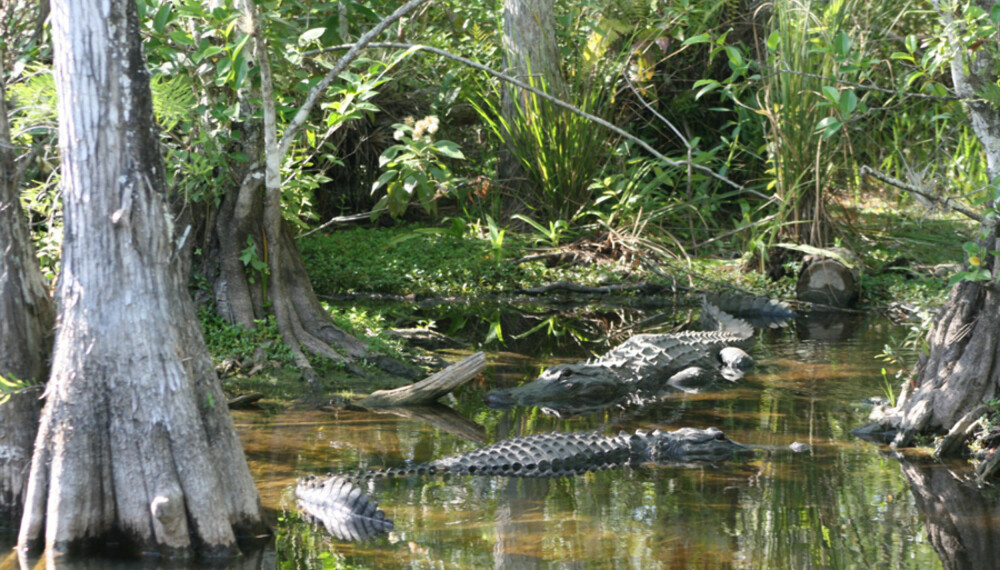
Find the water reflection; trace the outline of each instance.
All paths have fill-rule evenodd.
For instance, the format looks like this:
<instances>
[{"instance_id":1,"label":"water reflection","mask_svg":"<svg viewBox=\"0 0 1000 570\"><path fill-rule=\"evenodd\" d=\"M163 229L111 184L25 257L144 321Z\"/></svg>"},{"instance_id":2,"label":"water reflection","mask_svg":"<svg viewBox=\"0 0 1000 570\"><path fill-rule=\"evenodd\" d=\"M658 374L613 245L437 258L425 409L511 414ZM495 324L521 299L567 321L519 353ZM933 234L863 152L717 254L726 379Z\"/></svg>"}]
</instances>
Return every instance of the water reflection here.
<instances>
[{"instance_id":1,"label":"water reflection","mask_svg":"<svg viewBox=\"0 0 1000 570\"><path fill-rule=\"evenodd\" d=\"M575 418L553 418L529 408L500 413L485 408L481 396L489 389L533 378L541 368L566 360L577 360L595 345L560 339L553 348L534 340L509 351L493 349L485 380L458 393L448 408L375 412L292 407L269 413L242 411L233 413L264 504L277 532L275 548L246 561L255 568L643 568L935 568L989 568L1000 558L992 547L1000 521L999 504L963 482L964 467L900 462L848 434L868 416L863 400L882 394L881 362L873 360L895 328L878 319L852 318L848 322L811 324L763 332L752 352L760 364L747 378L725 390L700 394L671 394L641 409L611 410ZM367 543L339 541L297 513L293 491L296 476L427 461L479 447L485 442L548 431L668 429L720 427L735 441L769 448L750 457L713 467L620 469L564 479L536 480L472 477L408 478L365 483L365 489L395 521L395 531ZM811 444L812 451L799 455L781 449L796 440ZM0 562L0 570L18 567L9 557ZM628 327L628 315L607 322Z\"/></svg>"},{"instance_id":2,"label":"water reflection","mask_svg":"<svg viewBox=\"0 0 1000 570\"><path fill-rule=\"evenodd\" d=\"M979 488L974 482L971 471L964 463L950 465L924 458L909 458L899 455L900 467L903 475L910 485L917 510L923 516L930 541L947 569L996 568L1000 561L1000 499L995 488Z\"/></svg>"}]
</instances>

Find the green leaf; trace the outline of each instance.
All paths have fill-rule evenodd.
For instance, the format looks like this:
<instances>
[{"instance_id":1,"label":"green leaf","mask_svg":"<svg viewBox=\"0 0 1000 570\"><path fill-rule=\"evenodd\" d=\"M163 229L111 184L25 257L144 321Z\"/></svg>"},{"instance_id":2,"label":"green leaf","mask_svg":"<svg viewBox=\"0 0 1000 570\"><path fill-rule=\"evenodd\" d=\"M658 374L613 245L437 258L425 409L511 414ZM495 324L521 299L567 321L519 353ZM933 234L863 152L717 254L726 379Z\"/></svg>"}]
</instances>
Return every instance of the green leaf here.
<instances>
[{"instance_id":1,"label":"green leaf","mask_svg":"<svg viewBox=\"0 0 1000 570\"><path fill-rule=\"evenodd\" d=\"M418 184L418 180L415 176L411 175L406 178L403 183L403 188L406 193L412 195L414 191Z\"/></svg>"},{"instance_id":2,"label":"green leaf","mask_svg":"<svg viewBox=\"0 0 1000 570\"><path fill-rule=\"evenodd\" d=\"M465 159L464 155L456 143L446 140L442 140L434 143L433 147L441 154L449 158L461 160Z\"/></svg>"},{"instance_id":3,"label":"green leaf","mask_svg":"<svg viewBox=\"0 0 1000 570\"><path fill-rule=\"evenodd\" d=\"M318 40L326 31L326 27L316 28L310 29L304 32L299 36L298 41L299 45L305 45L311 42Z\"/></svg>"},{"instance_id":4,"label":"green leaf","mask_svg":"<svg viewBox=\"0 0 1000 570\"><path fill-rule=\"evenodd\" d=\"M386 149L379 157L379 166L380 168L393 161L401 151L405 150L404 145L393 145Z\"/></svg>"},{"instance_id":5,"label":"green leaf","mask_svg":"<svg viewBox=\"0 0 1000 570\"><path fill-rule=\"evenodd\" d=\"M919 45L918 41L915 35L911 34L906 37L905 41L905 45L908 52L912 54L916 52Z\"/></svg>"},{"instance_id":6,"label":"green leaf","mask_svg":"<svg viewBox=\"0 0 1000 570\"><path fill-rule=\"evenodd\" d=\"M702 87L695 94L695 100L697 100L704 95L723 86L721 83L715 80L707 79L697 80L693 85L693 88L697 88Z\"/></svg>"},{"instance_id":7,"label":"green leaf","mask_svg":"<svg viewBox=\"0 0 1000 570\"><path fill-rule=\"evenodd\" d=\"M173 41L181 45L188 46L194 45L194 42L190 34L179 30L177 30L170 33L169 36Z\"/></svg>"},{"instance_id":8,"label":"green leaf","mask_svg":"<svg viewBox=\"0 0 1000 570\"><path fill-rule=\"evenodd\" d=\"M817 133L821 133L824 139L832 137L835 134L842 128L843 124L839 118L833 117L827 117L817 123L815 131Z\"/></svg>"},{"instance_id":9,"label":"green leaf","mask_svg":"<svg viewBox=\"0 0 1000 570\"><path fill-rule=\"evenodd\" d=\"M171 17L171 9L174 4L167 2L162 5L154 18L153 26L154 30L157 34L161 34L164 32L165 28Z\"/></svg>"},{"instance_id":10,"label":"green leaf","mask_svg":"<svg viewBox=\"0 0 1000 570\"><path fill-rule=\"evenodd\" d=\"M851 39L849 35L843 31L839 31L834 38L834 48L837 54L845 57L849 54L851 47Z\"/></svg>"},{"instance_id":11,"label":"green leaf","mask_svg":"<svg viewBox=\"0 0 1000 570\"><path fill-rule=\"evenodd\" d=\"M729 60L730 66L733 68L742 68L745 64L742 54L738 48L734 46L724 46L725 51Z\"/></svg>"},{"instance_id":12,"label":"green leaf","mask_svg":"<svg viewBox=\"0 0 1000 570\"><path fill-rule=\"evenodd\" d=\"M371 193L375 192L384 185L390 182L395 179L397 175L397 171L388 171L384 173L374 182L372 186Z\"/></svg>"},{"instance_id":13,"label":"green leaf","mask_svg":"<svg viewBox=\"0 0 1000 570\"><path fill-rule=\"evenodd\" d=\"M842 91L840 95L839 105L841 112L845 117L848 116L857 108L859 100L853 90L850 89Z\"/></svg>"},{"instance_id":14,"label":"green leaf","mask_svg":"<svg viewBox=\"0 0 1000 570\"><path fill-rule=\"evenodd\" d=\"M191 57L195 63L199 63L204 59L212 57L224 51L220 46L209 45L204 49L195 54Z\"/></svg>"},{"instance_id":15,"label":"green leaf","mask_svg":"<svg viewBox=\"0 0 1000 570\"><path fill-rule=\"evenodd\" d=\"M902 52L894 52L890 55L890 59L897 60L901 60L908 61L914 64L916 63L914 58L911 54Z\"/></svg>"},{"instance_id":16,"label":"green leaf","mask_svg":"<svg viewBox=\"0 0 1000 570\"><path fill-rule=\"evenodd\" d=\"M780 41L781 37L778 30L774 30L768 37L766 43L768 49L772 51L776 50Z\"/></svg>"},{"instance_id":17,"label":"green leaf","mask_svg":"<svg viewBox=\"0 0 1000 570\"><path fill-rule=\"evenodd\" d=\"M704 43L711 43L711 38L708 33L694 36L686 40L682 43L682 47L686 47L686 46Z\"/></svg>"},{"instance_id":18,"label":"green leaf","mask_svg":"<svg viewBox=\"0 0 1000 570\"><path fill-rule=\"evenodd\" d=\"M831 102L835 104L839 104L840 98L840 93L835 87L829 86L823 86L822 91L823 95Z\"/></svg>"}]
</instances>

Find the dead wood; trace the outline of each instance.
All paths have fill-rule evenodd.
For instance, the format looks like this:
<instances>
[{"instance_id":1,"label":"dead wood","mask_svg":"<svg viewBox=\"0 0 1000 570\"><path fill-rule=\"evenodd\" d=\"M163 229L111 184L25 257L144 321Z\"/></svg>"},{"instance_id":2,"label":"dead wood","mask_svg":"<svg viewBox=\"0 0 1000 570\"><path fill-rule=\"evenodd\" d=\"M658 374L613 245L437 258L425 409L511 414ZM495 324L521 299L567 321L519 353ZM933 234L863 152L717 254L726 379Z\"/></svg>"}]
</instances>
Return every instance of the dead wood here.
<instances>
[{"instance_id":1,"label":"dead wood","mask_svg":"<svg viewBox=\"0 0 1000 570\"><path fill-rule=\"evenodd\" d=\"M369 396L352 404L366 408L371 408L428 404L435 402L442 396L456 389L484 371L486 364L486 357L484 352L477 352L471 356L423 380L407 386L391 390L382 390L374 392Z\"/></svg>"}]
</instances>

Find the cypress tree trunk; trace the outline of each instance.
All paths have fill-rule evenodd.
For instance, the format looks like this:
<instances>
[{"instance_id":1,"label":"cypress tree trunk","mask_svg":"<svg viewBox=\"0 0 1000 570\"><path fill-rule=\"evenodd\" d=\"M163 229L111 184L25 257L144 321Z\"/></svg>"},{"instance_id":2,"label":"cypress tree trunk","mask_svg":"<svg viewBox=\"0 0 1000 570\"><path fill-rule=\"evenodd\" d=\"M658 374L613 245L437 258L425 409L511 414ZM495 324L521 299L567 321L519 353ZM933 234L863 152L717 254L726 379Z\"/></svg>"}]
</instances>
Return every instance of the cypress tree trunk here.
<instances>
[{"instance_id":1,"label":"cypress tree trunk","mask_svg":"<svg viewBox=\"0 0 1000 570\"><path fill-rule=\"evenodd\" d=\"M64 233L58 323L51 374L34 452L19 539L20 546L54 553L74 551L115 536L126 548L175 556L227 556L237 553L236 534L263 530L258 496L213 369L182 276L172 235L172 221L164 197L165 179L152 112L148 75L142 56L136 8L133 0L64 0L52 2L52 24L55 47L55 79L59 101L59 135L63 171Z\"/></svg>"},{"instance_id":2,"label":"cypress tree trunk","mask_svg":"<svg viewBox=\"0 0 1000 570\"><path fill-rule=\"evenodd\" d=\"M50 349L55 310L39 267L24 215L19 202L21 178L21 170L15 159L15 150L11 142L7 116L3 55L0 51L0 376L12 376L25 380L42 380L47 372L47 360Z\"/></svg>"},{"instance_id":3,"label":"cypress tree trunk","mask_svg":"<svg viewBox=\"0 0 1000 570\"><path fill-rule=\"evenodd\" d=\"M919 363L894 412L900 425L893 444L901 446L911 445L916 434L953 432L947 443L938 450L958 449L954 439L965 437L965 427L983 413L982 403L997 396L1000 380L1000 289L996 278L1000 273L1000 261L992 252L1000 251L1000 234L987 215L979 233L979 245L984 254L981 259L982 267L990 270L993 278L987 281L963 281L954 286L946 303L938 315L928 336L929 354ZM952 31L956 52L951 64L952 77L957 94L965 99L972 126L984 148L988 174L992 180L1000 174L1000 111L978 96L986 83L995 81L996 74L989 49L968 50ZM954 24L950 8L935 3L946 23ZM989 14L994 1L978 0L977 4Z\"/></svg>"}]
</instances>

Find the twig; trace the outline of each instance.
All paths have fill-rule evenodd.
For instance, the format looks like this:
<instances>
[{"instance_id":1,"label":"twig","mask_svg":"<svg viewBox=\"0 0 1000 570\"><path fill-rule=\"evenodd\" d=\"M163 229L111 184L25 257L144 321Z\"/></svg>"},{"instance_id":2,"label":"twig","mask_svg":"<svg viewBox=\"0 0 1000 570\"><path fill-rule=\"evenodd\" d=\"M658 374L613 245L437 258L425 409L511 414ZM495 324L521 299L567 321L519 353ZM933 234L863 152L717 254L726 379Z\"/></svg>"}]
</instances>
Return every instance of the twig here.
<instances>
[{"instance_id":1,"label":"twig","mask_svg":"<svg viewBox=\"0 0 1000 570\"><path fill-rule=\"evenodd\" d=\"M361 36L356 43L344 48L349 51L334 66L321 81L314 86L292 120L286 128L279 147L279 156L284 157L287 153L300 128L304 125L312 109L329 86L344 69L360 55L361 50L370 45L370 41L403 16L428 0L410 0L376 25L376 26Z\"/></svg>"},{"instance_id":2,"label":"twig","mask_svg":"<svg viewBox=\"0 0 1000 570\"><path fill-rule=\"evenodd\" d=\"M370 218L373 214L380 213L388 209L386 208L380 208L371 211L347 216L333 217L321 225L309 231L295 237L296 241L321 230L335 223L345 223Z\"/></svg>"},{"instance_id":3,"label":"twig","mask_svg":"<svg viewBox=\"0 0 1000 570\"><path fill-rule=\"evenodd\" d=\"M988 220L978 213L960 204L952 202L951 198L942 198L929 193L916 186L912 185L889 176L865 165L860 168L860 174L863 176L869 176L885 183L918 195L947 209L951 209L985 225L992 227L996 222L992 220Z\"/></svg>"}]
</instances>

